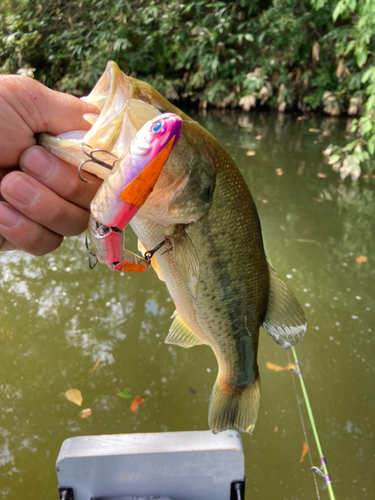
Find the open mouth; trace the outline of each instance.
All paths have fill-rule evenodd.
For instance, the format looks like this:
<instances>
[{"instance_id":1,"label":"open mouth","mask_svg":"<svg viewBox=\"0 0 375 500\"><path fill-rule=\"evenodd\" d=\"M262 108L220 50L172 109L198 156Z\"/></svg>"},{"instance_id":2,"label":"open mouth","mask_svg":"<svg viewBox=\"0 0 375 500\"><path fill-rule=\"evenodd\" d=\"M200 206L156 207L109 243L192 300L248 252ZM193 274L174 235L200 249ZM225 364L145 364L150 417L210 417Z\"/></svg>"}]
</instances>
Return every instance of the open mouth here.
<instances>
[{"instance_id":1,"label":"open mouth","mask_svg":"<svg viewBox=\"0 0 375 500\"><path fill-rule=\"evenodd\" d=\"M106 70L89 95L82 99L98 107L99 114L84 115L85 119L93 126L87 131L78 130L69 132L56 137L43 133L37 137L38 143L62 159L78 167L84 162L82 169L104 179L109 175L110 170L92 161L88 161L87 155L82 149L82 145L89 150L101 150L96 155L104 164L113 165L114 161L113 156L120 158L124 155L136 133L145 123L162 113L150 104L141 100L130 78L125 75L119 68L116 63L110 61L107 65ZM107 158L109 153L112 158Z\"/></svg>"}]
</instances>

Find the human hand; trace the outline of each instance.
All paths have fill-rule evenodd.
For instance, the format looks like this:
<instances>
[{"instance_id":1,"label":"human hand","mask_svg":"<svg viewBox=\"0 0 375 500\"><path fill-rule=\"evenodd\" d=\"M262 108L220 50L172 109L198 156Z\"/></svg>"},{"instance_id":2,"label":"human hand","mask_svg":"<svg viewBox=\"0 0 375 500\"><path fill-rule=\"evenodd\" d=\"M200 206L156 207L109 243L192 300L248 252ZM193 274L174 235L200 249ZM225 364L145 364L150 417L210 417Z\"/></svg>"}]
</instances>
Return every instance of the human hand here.
<instances>
[{"instance_id":1,"label":"human hand","mask_svg":"<svg viewBox=\"0 0 375 500\"><path fill-rule=\"evenodd\" d=\"M97 108L72 96L53 91L28 77L2 75L0 81L0 251L19 249L34 255L43 255L52 251L60 246L65 236L71 236L79 234L87 228L90 203L101 183L99 178L85 174L93 184L83 183L77 175L77 168L63 161L36 144L35 133L46 132L56 135L72 130L86 130L91 128L81 115L85 113L98 113Z\"/></svg>"}]
</instances>

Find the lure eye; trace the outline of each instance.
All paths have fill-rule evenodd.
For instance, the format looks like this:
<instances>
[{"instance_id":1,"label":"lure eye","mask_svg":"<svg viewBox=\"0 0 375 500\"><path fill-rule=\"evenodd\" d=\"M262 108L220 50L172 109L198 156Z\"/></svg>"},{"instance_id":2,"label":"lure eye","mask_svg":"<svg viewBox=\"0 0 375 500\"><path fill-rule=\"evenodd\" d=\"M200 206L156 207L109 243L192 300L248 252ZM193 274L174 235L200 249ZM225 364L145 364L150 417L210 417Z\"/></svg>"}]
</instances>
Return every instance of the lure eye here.
<instances>
[{"instance_id":1,"label":"lure eye","mask_svg":"<svg viewBox=\"0 0 375 500\"><path fill-rule=\"evenodd\" d=\"M162 120L158 121L154 124L152 128L152 132L153 132L157 133L155 132L163 131L162 129L161 131L163 124Z\"/></svg>"}]
</instances>

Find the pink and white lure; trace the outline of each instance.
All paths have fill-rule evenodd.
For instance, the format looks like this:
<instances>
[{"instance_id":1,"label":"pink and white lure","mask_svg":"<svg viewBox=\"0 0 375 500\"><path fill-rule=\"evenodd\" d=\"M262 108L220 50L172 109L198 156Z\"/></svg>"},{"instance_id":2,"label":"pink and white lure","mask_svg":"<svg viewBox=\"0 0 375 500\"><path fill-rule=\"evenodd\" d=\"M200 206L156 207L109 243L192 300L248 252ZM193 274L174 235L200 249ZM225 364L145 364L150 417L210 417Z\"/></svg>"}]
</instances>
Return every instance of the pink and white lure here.
<instances>
[{"instance_id":1,"label":"pink and white lure","mask_svg":"<svg viewBox=\"0 0 375 500\"><path fill-rule=\"evenodd\" d=\"M173 148L180 138L182 120L178 115L171 113L165 113L149 121L137 132L126 153L117 163L98 191L90 206L91 213L89 228L95 247L98 261L107 264L112 270L135 271L134 266L141 266L137 271L142 271L148 268L147 262L129 251L123 250L123 236L122 231L144 203L152 191L167 160Z\"/></svg>"}]
</instances>

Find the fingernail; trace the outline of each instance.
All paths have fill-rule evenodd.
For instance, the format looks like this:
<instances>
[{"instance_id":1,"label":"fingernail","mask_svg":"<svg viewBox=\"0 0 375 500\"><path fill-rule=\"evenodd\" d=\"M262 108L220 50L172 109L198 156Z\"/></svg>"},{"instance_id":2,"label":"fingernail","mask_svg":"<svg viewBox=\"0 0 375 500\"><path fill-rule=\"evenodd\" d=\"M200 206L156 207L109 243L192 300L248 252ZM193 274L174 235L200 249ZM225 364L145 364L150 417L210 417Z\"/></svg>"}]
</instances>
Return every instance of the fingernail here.
<instances>
[{"instance_id":1,"label":"fingernail","mask_svg":"<svg viewBox=\"0 0 375 500\"><path fill-rule=\"evenodd\" d=\"M0 225L2 225L8 227L15 227L20 222L21 218L20 214L13 209L7 205L3 203L0 203Z\"/></svg>"},{"instance_id":2,"label":"fingernail","mask_svg":"<svg viewBox=\"0 0 375 500\"><path fill-rule=\"evenodd\" d=\"M16 200L24 205L29 206L33 205L37 200L39 196L39 191L37 187L32 183L26 179L24 175L20 174L15 177L5 188L6 193Z\"/></svg>"},{"instance_id":3,"label":"fingernail","mask_svg":"<svg viewBox=\"0 0 375 500\"><path fill-rule=\"evenodd\" d=\"M35 177L39 179L43 179L47 177L55 167L55 163L54 156L46 151L40 146L36 146L25 151L21 157L20 161L22 169L33 175Z\"/></svg>"}]
</instances>

